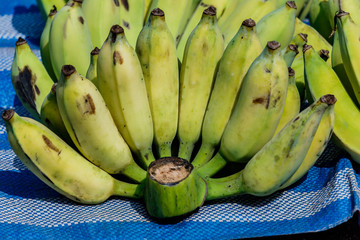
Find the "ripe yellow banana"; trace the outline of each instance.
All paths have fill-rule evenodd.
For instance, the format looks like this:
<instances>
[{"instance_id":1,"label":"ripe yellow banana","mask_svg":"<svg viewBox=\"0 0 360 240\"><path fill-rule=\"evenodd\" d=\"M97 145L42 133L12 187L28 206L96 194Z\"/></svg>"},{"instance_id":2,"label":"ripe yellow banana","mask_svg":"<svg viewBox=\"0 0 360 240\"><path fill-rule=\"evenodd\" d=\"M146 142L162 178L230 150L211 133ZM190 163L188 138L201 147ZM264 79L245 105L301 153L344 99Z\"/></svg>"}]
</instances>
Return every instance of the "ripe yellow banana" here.
<instances>
[{"instance_id":1,"label":"ripe yellow banana","mask_svg":"<svg viewBox=\"0 0 360 240\"><path fill-rule=\"evenodd\" d=\"M207 200L209 200L241 194L249 194L257 196L267 196L281 189L282 185L287 183L289 178L293 176L302 164L304 162L304 158L309 157L309 153L314 154L313 158L317 158L317 151L309 152L315 134L317 133L320 122L324 117L325 112L335 104L336 98L332 95L325 95L301 112L292 120L276 135L248 162L243 170L228 177L208 180L208 191ZM328 133L326 129L324 132Z\"/></svg>"},{"instance_id":2,"label":"ripe yellow banana","mask_svg":"<svg viewBox=\"0 0 360 240\"><path fill-rule=\"evenodd\" d=\"M262 48L256 33L255 21L251 19L244 20L238 32L228 45L219 63L219 69L217 73L213 88L205 114L201 132L202 140L201 146L192 164L196 168L207 162L212 156L217 146L220 142L223 133L232 111L240 87L244 77L253 61L260 55Z\"/></svg>"},{"instance_id":3,"label":"ripe yellow banana","mask_svg":"<svg viewBox=\"0 0 360 240\"><path fill-rule=\"evenodd\" d=\"M143 164L148 166L151 162L155 160L152 151L153 135L153 123L143 74L140 62L135 51L127 41L123 28L118 25L114 25L111 29L108 37L99 52L97 70L98 84L98 88L104 99L109 109L117 127L132 151L139 157Z\"/></svg>"},{"instance_id":4,"label":"ripe yellow banana","mask_svg":"<svg viewBox=\"0 0 360 240\"><path fill-rule=\"evenodd\" d=\"M223 39L220 31L217 25L216 15L216 11L214 7L210 7L205 10L201 19L198 25L189 37L185 50L184 57L181 67L180 78L179 122L178 129L178 135L180 143L178 157L188 160L190 160L194 145L198 140L200 136L202 124L213 83L213 80L217 69L217 65L223 53Z\"/></svg>"},{"instance_id":5,"label":"ripe yellow banana","mask_svg":"<svg viewBox=\"0 0 360 240\"><path fill-rule=\"evenodd\" d=\"M141 198L143 194L143 185L135 184L131 184L117 180L107 173L94 165L88 161L68 145L55 134L43 125L30 118L21 117L12 110L6 110L2 113L2 117L5 122L9 142L15 153L28 169L34 173L38 178L58 192L68 198L74 201L85 204L96 204L104 202L111 196L120 196L134 198Z\"/></svg>"},{"instance_id":6,"label":"ripe yellow banana","mask_svg":"<svg viewBox=\"0 0 360 240\"><path fill-rule=\"evenodd\" d=\"M33 53L25 39L19 38L15 45L15 51L12 64L11 71L11 79L15 92L22 104L25 108L35 119L39 119L39 115L41 110L41 106L44 100L50 91L52 86L54 82L53 81L47 72L44 66L37 56Z\"/></svg>"},{"instance_id":7,"label":"ripe yellow banana","mask_svg":"<svg viewBox=\"0 0 360 240\"><path fill-rule=\"evenodd\" d=\"M77 70L81 75L85 76L90 63L90 53L93 48L89 29L81 8L82 2L81 0L69 0L65 6L58 11L53 20L51 25L49 39L49 49L51 62L55 74L58 80L59 79L62 66L69 64L75 66Z\"/></svg>"},{"instance_id":8,"label":"ripe yellow banana","mask_svg":"<svg viewBox=\"0 0 360 240\"><path fill-rule=\"evenodd\" d=\"M91 58L90 65L89 67L86 74L86 78L90 80L96 87L97 85L97 65L98 55L100 51L100 49L96 47L90 52Z\"/></svg>"},{"instance_id":9,"label":"ripe yellow banana","mask_svg":"<svg viewBox=\"0 0 360 240\"><path fill-rule=\"evenodd\" d=\"M360 121L360 112L356 105L349 96L335 72L319 55L311 46L306 46L304 49L305 74L309 91L314 99L315 99L325 93L328 94L334 94L338 100L334 109L335 115L334 136L340 146L348 152L356 162L360 163L360 145L357 137L360 135L360 128L357 123Z\"/></svg>"},{"instance_id":10,"label":"ripe yellow banana","mask_svg":"<svg viewBox=\"0 0 360 240\"><path fill-rule=\"evenodd\" d=\"M276 41L281 44L282 48L286 48L289 44L293 37L294 33L295 25L296 11L297 7L294 1L287 1L283 6L271 12L266 15L258 22L257 26L257 30L260 41L263 47L266 45L268 41Z\"/></svg>"},{"instance_id":11,"label":"ripe yellow banana","mask_svg":"<svg viewBox=\"0 0 360 240\"><path fill-rule=\"evenodd\" d=\"M95 47L101 48L101 47L108 35L109 31L112 26L116 24L120 24L120 0L84 0L82 6L83 14L89 28L93 45Z\"/></svg>"},{"instance_id":12,"label":"ripe yellow banana","mask_svg":"<svg viewBox=\"0 0 360 240\"><path fill-rule=\"evenodd\" d=\"M171 156L171 146L177 132L178 118L179 81L179 73L175 42L173 37L165 21L166 16L162 10L157 8L152 10L148 21L139 35L136 47L136 51L140 61L144 76L150 106L154 129L154 141L157 147L159 157L167 157Z\"/></svg>"},{"instance_id":13,"label":"ripe yellow banana","mask_svg":"<svg viewBox=\"0 0 360 240\"><path fill-rule=\"evenodd\" d=\"M57 12L57 10L55 6L50 11L47 18L44 29L43 30L40 39L40 50L41 58L42 62L53 81L57 81L57 79L53 70L51 63L50 55L49 50L49 36L51 24L54 17Z\"/></svg>"}]
</instances>

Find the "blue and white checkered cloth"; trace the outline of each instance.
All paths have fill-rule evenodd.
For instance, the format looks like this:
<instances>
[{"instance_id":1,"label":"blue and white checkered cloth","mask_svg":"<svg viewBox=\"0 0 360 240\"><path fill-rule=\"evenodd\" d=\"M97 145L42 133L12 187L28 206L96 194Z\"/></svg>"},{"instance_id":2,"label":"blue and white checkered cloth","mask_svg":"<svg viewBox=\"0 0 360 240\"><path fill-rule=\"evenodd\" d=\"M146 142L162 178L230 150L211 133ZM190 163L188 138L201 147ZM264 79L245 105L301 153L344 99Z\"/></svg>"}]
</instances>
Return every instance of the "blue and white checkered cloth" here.
<instances>
[{"instance_id":1,"label":"blue and white checkered cloth","mask_svg":"<svg viewBox=\"0 0 360 240\"><path fill-rule=\"evenodd\" d=\"M286 190L278 192L268 197L239 196L206 203L198 212L180 222L171 224L157 223L148 217L143 202L125 199L112 198L102 204L92 206L76 204L62 196L45 185L23 165L13 152L8 142L4 124L1 120L0 129L0 239L158 239L234 239L310 232L326 230L346 221L360 208L360 165L351 160L348 155L330 143L316 165L297 184ZM5 0L0 6L0 111L12 107L22 116L28 115L16 96L11 83L10 72L15 43L18 37L26 38L30 46L39 57L39 39L45 23L36 5L36 0Z\"/></svg>"}]
</instances>

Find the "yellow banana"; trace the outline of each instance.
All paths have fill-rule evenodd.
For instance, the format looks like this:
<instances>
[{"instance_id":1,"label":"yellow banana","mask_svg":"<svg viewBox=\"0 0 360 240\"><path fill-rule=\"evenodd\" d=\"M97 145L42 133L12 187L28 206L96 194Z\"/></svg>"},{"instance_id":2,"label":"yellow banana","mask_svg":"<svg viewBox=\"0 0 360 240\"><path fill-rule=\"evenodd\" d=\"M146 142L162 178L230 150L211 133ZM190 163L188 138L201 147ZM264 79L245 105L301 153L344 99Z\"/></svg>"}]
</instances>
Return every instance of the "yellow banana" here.
<instances>
[{"instance_id":1,"label":"yellow banana","mask_svg":"<svg viewBox=\"0 0 360 240\"><path fill-rule=\"evenodd\" d=\"M217 25L216 15L216 11L214 7L210 7L205 10L201 19L198 25L189 37L185 50L184 57L181 67L180 78L179 122L178 129L178 136L180 143L178 156L183 159L190 160L194 145L199 139L204 116L212 87L215 74L217 69L217 65L223 53L223 39L220 31Z\"/></svg>"}]
</instances>

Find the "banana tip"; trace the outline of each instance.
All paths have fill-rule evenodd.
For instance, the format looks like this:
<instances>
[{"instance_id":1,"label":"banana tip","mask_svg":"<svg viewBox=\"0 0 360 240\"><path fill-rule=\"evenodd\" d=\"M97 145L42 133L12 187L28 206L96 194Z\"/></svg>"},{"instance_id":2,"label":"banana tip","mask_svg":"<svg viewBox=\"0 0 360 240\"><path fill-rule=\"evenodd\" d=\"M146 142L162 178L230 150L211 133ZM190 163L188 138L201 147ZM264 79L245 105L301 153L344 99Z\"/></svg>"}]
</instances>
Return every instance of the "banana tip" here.
<instances>
[{"instance_id":1,"label":"banana tip","mask_svg":"<svg viewBox=\"0 0 360 240\"><path fill-rule=\"evenodd\" d=\"M308 50L312 48L312 46L310 45L304 44L303 49L303 53L304 53Z\"/></svg>"},{"instance_id":2,"label":"banana tip","mask_svg":"<svg viewBox=\"0 0 360 240\"><path fill-rule=\"evenodd\" d=\"M255 27L256 25L255 21L253 19L249 18L249 19L244 20L242 23L243 26L249 27L252 28L250 27Z\"/></svg>"},{"instance_id":3,"label":"banana tip","mask_svg":"<svg viewBox=\"0 0 360 240\"><path fill-rule=\"evenodd\" d=\"M70 65L64 65L61 70L63 75L67 77L73 74L76 70L74 66Z\"/></svg>"},{"instance_id":4,"label":"banana tip","mask_svg":"<svg viewBox=\"0 0 360 240\"><path fill-rule=\"evenodd\" d=\"M281 44L279 42L275 41L270 41L267 43L267 47L272 50L276 50L276 49L280 48Z\"/></svg>"},{"instance_id":5,"label":"banana tip","mask_svg":"<svg viewBox=\"0 0 360 240\"><path fill-rule=\"evenodd\" d=\"M295 1L287 1L286 4L288 7L295 9L297 9L297 7Z\"/></svg>"},{"instance_id":6,"label":"banana tip","mask_svg":"<svg viewBox=\"0 0 360 240\"><path fill-rule=\"evenodd\" d=\"M208 7L207 9L205 9L203 13L206 15L211 16L215 16L216 14L216 8L213 6Z\"/></svg>"},{"instance_id":7,"label":"banana tip","mask_svg":"<svg viewBox=\"0 0 360 240\"><path fill-rule=\"evenodd\" d=\"M159 8L156 8L151 11L151 15L156 16L160 16L161 17L165 15L163 11Z\"/></svg>"},{"instance_id":8,"label":"banana tip","mask_svg":"<svg viewBox=\"0 0 360 240\"><path fill-rule=\"evenodd\" d=\"M52 85L51 92L52 94L56 95L56 91L57 83L55 83Z\"/></svg>"},{"instance_id":9,"label":"banana tip","mask_svg":"<svg viewBox=\"0 0 360 240\"><path fill-rule=\"evenodd\" d=\"M294 76L295 74L295 70L290 67L288 67L288 72L289 76Z\"/></svg>"},{"instance_id":10,"label":"banana tip","mask_svg":"<svg viewBox=\"0 0 360 240\"><path fill-rule=\"evenodd\" d=\"M99 54L100 50L98 47L95 47L91 52L91 54L92 56L97 55Z\"/></svg>"},{"instance_id":11,"label":"banana tip","mask_svg":"<svg viewBox=\"0 0 360 240\"><path fill-rule=\"evenodd\" d=\"M6 109L8 110L4 110L2 114L2 117L4 121L8 121L14 116L15 112L13 109Z\"/></svg>"},{"instance_id":12,"label":"banana tip","mask_svg":"<svg viewBox=\"0 0 360 240\"><path fill-rule=\"evenodd\" d=\"M289 46L288 46L290 50L295 52L297 55L299 53L298 48L298 46L293 44L289 44Z\"/></svg>"},{"instance_id":13,"label":"banana tip","mask_svg":"<svg viewBox=\"0 0 360 240\"><path fill-rule=\"evenodd\" d=\"M324 49L320 50L320 57L325 61L327 61L329 58L329 50L325 50Z\"/></svg>"},{"instance_id":14,"label":"banana tip","mask_svg":"<svg viewBox=\"0 0 360 240\"><path fill-rule=\"evenodd\" d=\"M308 34L303 33L299 33L299 35L305 42L309 41L307 40Z\"/></svg>"},{"instance_id":15,"label":"banana tip","mask_svg":"<svg viewBox=\"0 0 360 240\"><path fill-rule=\"evenodd\" d=\"M21 37L20 36L16 42L16 46L19 46L23 44L26 44L28 42L23 38Z\"/></svg>"},{"instance_id":16,"label":"banana tip","mask_svg":"<svg viewBox=\"0 0 360 240\"><path fill-rule=\"evenodd\" d=\"M333 105L335 104L337 100L335 96L331 94L329 94L322 96L320 99L320 101L323 103L325 103L329 105Z\"/></svg>"}]
</instances>

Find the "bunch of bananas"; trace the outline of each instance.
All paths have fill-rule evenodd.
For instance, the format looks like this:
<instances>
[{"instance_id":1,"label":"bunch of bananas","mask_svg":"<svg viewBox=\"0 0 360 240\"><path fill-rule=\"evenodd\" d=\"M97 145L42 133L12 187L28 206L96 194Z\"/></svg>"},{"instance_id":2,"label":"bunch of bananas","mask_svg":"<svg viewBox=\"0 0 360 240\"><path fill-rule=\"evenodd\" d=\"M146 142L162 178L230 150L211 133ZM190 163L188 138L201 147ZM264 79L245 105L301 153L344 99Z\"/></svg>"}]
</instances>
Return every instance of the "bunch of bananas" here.
<instances>
[{"instance_id":1,"label":"bunch of bananas","mask_svg":"<svg viewBox=\"0 0 360 240\"><path fill-rule=\"evenodd\" d=\"M16 94L33 118L19 116L13 109L5 110L2 114L10 144L16 154L33 173L52 188L74 201L86 204L98 204L113 196L143 198L149 215L159 219L185 216L202 206L205 201L242 194L266 196L291 185L307 173L327 146L333 132L336 140L347 150L356 161L360 161L360 146L356 138L360 129L355 122L360 119L358 105L353 96L360 101L360 73L356 66L356 59L360 58L358 38L360 30L349 13L340 8L336 1L230 0L190 0L186 1L150 0L137 1L97 0L38 0L40 8L47 17L40 44L42 62L34 55L25 39L18 38L11 73L11 77ZM333 46L322 35L323 23L315 24L317 29L303 23L302 19L310 13L311 21L317 16L315 8L327 3L329 19L336 17L336 29ZM335 70L334 63L342 60L346 78ZM353 11L358 0L347 0L346 8ZM344 89L342 79L350 80ZM309 103L300 110L303 102Z\"/></svg>"}]
</instances>

